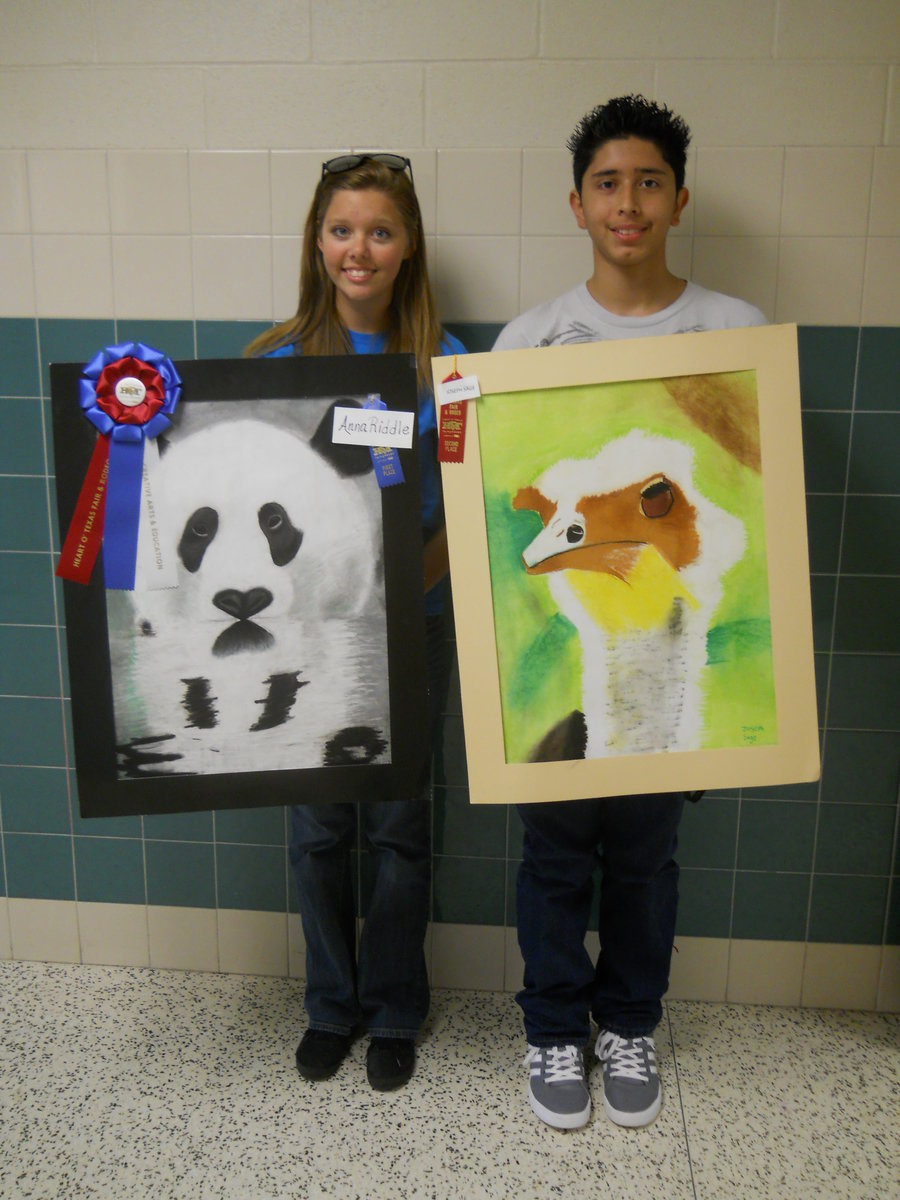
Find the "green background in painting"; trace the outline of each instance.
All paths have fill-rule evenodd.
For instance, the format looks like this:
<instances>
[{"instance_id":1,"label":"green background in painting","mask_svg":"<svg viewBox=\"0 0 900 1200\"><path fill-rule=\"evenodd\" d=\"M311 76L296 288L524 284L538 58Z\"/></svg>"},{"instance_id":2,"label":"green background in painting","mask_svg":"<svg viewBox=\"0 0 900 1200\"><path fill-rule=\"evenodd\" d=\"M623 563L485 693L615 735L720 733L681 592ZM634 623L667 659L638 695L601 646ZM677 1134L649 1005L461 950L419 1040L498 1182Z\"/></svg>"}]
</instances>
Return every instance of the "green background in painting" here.
<instances>
[{"instance_id":1,"label":"green background in painting","mask_svg":"<svg viewBox=\"0 0 900 1200\"><path fill-rule=\"evenodd\" d=\"M633 429L682 441L694 450L694 485L709 500L740 517L747 533L747 548L741 561L725 575L722 601L713 618L707 641L708 659L701 683L705 699L704 748L736 747L777 741L761 475L740 463L696 425L676 404L661 381L651 380L484 396L478 403L478 423L505 742L507 762L527 761L535 744L558 721L581 706L581 648L574 626L557 610L544 576L526 576L520 553L541 528L537 513L513 511L512 499L520 488L534 483L545 469L559 460L592 458L609 442ZM756 396L754 371L722 376L720 381Z\"/></svg>"}]
</instances>

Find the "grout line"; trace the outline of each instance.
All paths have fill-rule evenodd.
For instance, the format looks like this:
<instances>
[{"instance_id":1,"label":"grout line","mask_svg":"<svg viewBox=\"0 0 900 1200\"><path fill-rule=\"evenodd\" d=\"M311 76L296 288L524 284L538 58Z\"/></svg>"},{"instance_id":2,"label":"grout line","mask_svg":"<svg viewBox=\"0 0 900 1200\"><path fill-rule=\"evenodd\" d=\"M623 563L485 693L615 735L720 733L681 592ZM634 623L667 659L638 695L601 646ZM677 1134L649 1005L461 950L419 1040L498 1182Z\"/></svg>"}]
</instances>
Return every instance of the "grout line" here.
<instances>
[{"instance_id":1,"label":"grout line","mask_svg":"<svg viewBox=\"0 0 900 1200\"><path fill-rule=\"evenodd\" d=\"M698 1196L692 1161L686 1115L675 1046L675 1042L670 1007L668 1002L664 1002L664 1007L669 1037L676 1083L676 1089L681 1113L685 1147L687 1155L691 1187L694 1196L694 1200L698 1200Z\"/></svg>"}]
</instances>

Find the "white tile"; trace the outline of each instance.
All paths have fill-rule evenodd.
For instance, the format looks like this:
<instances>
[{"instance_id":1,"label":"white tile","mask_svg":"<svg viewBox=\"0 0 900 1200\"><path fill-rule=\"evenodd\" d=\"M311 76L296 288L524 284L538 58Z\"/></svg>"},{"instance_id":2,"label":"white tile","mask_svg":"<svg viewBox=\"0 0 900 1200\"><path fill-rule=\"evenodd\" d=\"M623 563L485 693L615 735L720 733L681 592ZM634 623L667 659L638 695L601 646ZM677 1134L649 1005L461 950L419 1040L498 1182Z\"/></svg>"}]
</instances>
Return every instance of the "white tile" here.
<instances>
[{"instance_id":1,"label":"white tile","mask_svg":"<svg viewBox=\"0 0 900 1200\"><path fill-rule=\"evenodd\" d=\"M21 233L30 233L30 212L28 188L27 161L25 150L1 150L0 155L0 234Z\"/></svg>"},{"instance_id":2,"label":"white tile","mask_svg":"<svg viewBox=\"0 0 900 1200\"><path fill-rule=\"evenodd\" d=\"M123 235L112 237L113 263L114 311L117 318L170 319L190 320L193 316L192 274L190 237L185 236L153 236Z\"/></svg>"},{"instance_id":3,"label":"white tile","mask_svg":"<svg viewBox=\"0 0 900 1200\"><path fill-rule=\"evenodd\" d=\"M216 971L218 967L216 913L214 909L205 909L152 905L147 907L149 935L150 961L152 967L201 971Z\"/></svg>"},{"instance_id":4,"label":"white tile","mask_svg":"<svg viewBox=\"0 0 900 1200\"><path fill-rule=\"evenodd\" d=\"M219 970L242 974L278 976L282 977L288 975L288 938L287 917L286 913L218 909Z\"/></svg>"},{"instance_id":5,"label":"white tile","mask_svg":"<svg viewBox=\"0 0 900 1200\"><path fill-rule=\"evenodd\" d=\"M805 1007L874 1010L876 1005L881 957L881 947L867 946L809 943L807 947L803 982L802 1003Z\"/></svg>"},{"instance_id":6,"label":"white tile","mask_svg":"<svg viewBox=\"0 0 900 1200\"><path fill-rule=\"evenodd\" d=\"M102 151L33 150L28 152L28 164L32 227L36 233L105 233L109 231L109 207L106 174L106 154Z\"/></svg>"},{"instance_id":7,"label":"white tile","mask_svg":"<svg viewBox=\"0 0 900 1200\"><path fill-rule=\"evenodd\" d=\"M728 939L691 937L677 937L672 957L670 971L670 983L666 998L680 1000L724 1001L727 988L729 944Z\"/></svg>"},{"instance_id":8,"label":"white tile","mask_svg":"<svg viewBox=\"0 0 900 1200\"><path fill-rule=\"evenodd\" d=\"M895 0L859 0L851 6L840 0L779 0L776 54L780 57L796 59L814 58L848 60L853 59L896 60L900 54L900 27Z\"/></svg>"},{"instance_id":9,"label":"white tile","mask_svg":"<svg viewBox=\"0 0 900 1200\"><path fill-rule=\"evenodd\" d=\"M266 152L191 151L189 158L192 231L196 234L268 234L271 226L269 158Z\"/></svg>"},{"instance_id":10,"label":"white tile","mask_svg":"<svg viewBox=\"0 0 900 1200\"><path fill-rule=\"evenodd\" d=\"M799 943L744 940L734 939L731 943L726 999L731 1003L796 1006L800 1004L805 953L805 944Z\"/></svg>"},{"instance_id":11,"label":"white tile","mask_svg":"<svg viewBox=\"0 0 900 1200\"><path fill-rule=\"evenodd\" d=\"M272 241L273 271L273 314L275 320L282 321L294 315L297 311L299 300L299 282L302 241L301 237L274 237Z\"/></svg>"},{"instance_id":12,"label":"white tile","mask_svg":"<svg viewBox=\"0 0 900 1200\"><path fill-rule=\"evenodd\" d=\"M518 284L519 280L518 239L511 237L438 237L436 241L432 279L442 321L464 320L505 322L518 313Z\"/></svg>"},{"instance_id":13,"label":"white tile","mask_svg":"<svg viewBox=\"0 0 900 1200\"><path fill-rule=\"evenodd\" d=\"M150 965L146 906L140 905L77 902L77 914L83 963L138 967Z\"/></svg>"},{"instance_id":14,"label":"white tile","mask_svg":"<svg viewBox=\"0 0 900 1200\"><path fill-rule=\"evenodd\" d=\"M874 152L874 168L868 232L872 236L900 236L900 149L889 147L877 147Z\"/></svg>"},{"instance_id":15,"label":"white tile","mask_svg":"<svg viewBox=\"0 0 900 1200\"><path fill-rule=\"evenodd\" d=\"M692 276L695 281L703 286L740 298L757 306L767 315L771 316L775 309L779 248L778 239L773 237L694 237Z\"/></svg>"},{"instance_id":16,"label":"white tile","mask_svg":"<svg viewBox=\"0 0 900 1200\"><path fill-rule=\"evenodd\" d=\"M571 156L566 149L527 149L523 153L522 212L522 232L526 235L571 235L578 228L568 198L574 186Z\"/></svg>"},{"instance_id":17,"label":"white tile","mask_svg":"<svg viewBox=\"0 0 900 1200\"><path fill-rule=\"evenodd\" d=\"M443 150L438 152L437 231L439 235L517 234L520 230L521 186L521 153L516 150Z\"/></svg>"},{"instance_id":18,"label":"white tile","mask_svg":"<svg viewBox=\"0 0 900 1200\"><path fill-rule=\"evenodd\" d=\"M336 156L339 151L274 151L270 157L272 221L272 234L298 236L302 234L315 189L320 179L322 163L331 157Z\"/></svg>"},{"instance_id":19,"label":"white tile","mask_svg":"<svg viewBox=\"0 0 900 1200\"><path fill-rule=\"evenodd\" d=\"M113 307L110 237L94 235L56 235L44 234L33 237L36 310L39 317L108 317Z\"/></svg>"},{"instance_id":20,"label":"white tile","mask_svg":"<svg viewBox=\"0 0 900 1200\"><path fill-rule=\"evenodd\" d=\"M12 317L33 316L35 312L34 266L33 261L32 238L26 234L0 234L0 310L0 317Z\"/></svg>"},{"instance_id":21,"label":"white tile","mask_svg":"<svg viewBox=\"0 0 900 1200\"><path fill-rule=\"evenodd\" d=\"M75 963L80 962L80 952L75 902L13 898L7 900L12 959Z\"/></svg>"},{"instance_id":22,"label":"white tile","mask_svg":"<svg viewBox=\"0 0 900 1200\"><path fill-rule=\"evenodd\" d=\"M44 0L39 9L28 0L3 5L3 35L0 41L0 65L25 65L88 62L93 60L93 25L91 11L91 0Z\"/></svg>"},{"instance_id":23,"label":"white tile","mask_svg":"<svg viewBox=\"0 0 900 1200\"><path fill-rule=\"evenodd\" d=\"M827 324L854 325L860 322L865 252L865 240L861 238L785 238L780 242L775 322L794 322L806 324Z\"/></svg>"},{"instance_id":24,"label":"white tile","mask_svg":"<svg viewBox=\"0 0 900 1200\"><path fill-rule=\"evenodd\" d=\"M8 904L6 897L0 897L0 960L6 960L12 958L10 935Z\"/></svg>"},{"instance_id":25,"label":"white tile","mask_svg":"<svg viewBox=\"0 0 900 1200\"><path fill-rule=\"evenodd\" d=\"M863 297L862 322L867 325L900 325L900 288L897 283L900 278L900 237L869 239L866 257Z\"/></svg>"},{"instance_id":26,"label":"white tile","mask_svg":"<svg viewBox=\"0 0 900 1200\"><path fill-rule=\"evenodd\" d=\"M521 280L519 304L523 311L563 293L589 278L593 271L592 243L585 233L574 236L564 237L524 237L521 243Z\"/></svg>"},{"instance_id":27,"label":"white tile","mask_svg":"<svg viewBox=\"0 0 900 1200\"><path fill-rule=\"evenodd\" d=\"M882 951L882 957L877 998L877 1008L879 1012L885 1012L896 1013L900 1012L900 946L883 946Z\"/></svg>"},{"instance_id":28,"label":"white tile","mask_svg":"<svg viewBox=\"0 0 900 1200\"><path fill-rule=\"evenodd\" d=\"M302 922L299 914L288 914L288 973L292 979L306 980L306 945L302 927Z\"/></svg>"},{"instance_id":29,"label":"white tile","mask_svg":"<svg viewBox=\"0 0 900 1200\"><path fill-rule=\"evenodd\" d=\"M113 233L147 234L184 234L190 232L190 199L188 181L188 157L185 151L112 150L108 155L111 226Z\"/></svg>"},{"instance_id":30,"label":"white tile","mask_svg":"<svg viewBox=\"0 0 900 1200\"><path fill-rule=\"evenodd\" d=\"M432 926L432 957L431 978L432 986L495 991L503 991L504 955L505 935L502 927L439 923Z\"/></svg>"},{"instance_id":31,"label":"white tile","mask_svg":"<svg viewBox=\"0 0 900 1200\"><path fill-rule=\"evenodd\" d=\"M749 148L735 149L701 148L696 157L696 186L689 209L694 208L694 232L699 235L778 235L779 229L783 165L783 151L779 148Z\"/></svg>"},{"instance_id":32,"label":"white tile","mask_svg":"<svg viewBox=\"0 0 900 1200\"><path fill-rule=\"evenodd\" d=\"M872 150L868 148L790 148L786 150L781 222L782 236L862 236L866 234L872 173Z\"/></svg>"},{"instance_id":33,"label":"white tile","mask_svg":"<svg viewBox=\"0 0 900 1200\"><path fill-rule=\"evenodd\" d=\"M272 319L272 275L270 239L265 237L238 237L211 236L193 238L193 258L195 313L196 319Z\"/></svg>"}]
</instances>

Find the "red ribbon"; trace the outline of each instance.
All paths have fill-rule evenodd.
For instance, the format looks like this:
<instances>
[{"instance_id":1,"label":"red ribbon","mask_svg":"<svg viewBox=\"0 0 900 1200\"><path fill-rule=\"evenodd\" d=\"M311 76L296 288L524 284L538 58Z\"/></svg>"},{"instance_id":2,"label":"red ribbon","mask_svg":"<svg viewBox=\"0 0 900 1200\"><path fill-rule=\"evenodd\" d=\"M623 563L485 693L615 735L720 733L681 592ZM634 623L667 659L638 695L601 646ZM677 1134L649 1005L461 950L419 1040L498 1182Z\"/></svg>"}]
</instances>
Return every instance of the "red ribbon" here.
<instances>
[{"instance_id":1,"label":"red ribbon","mask_svg":"<svg viewBox=\"0 0 900 1200\"><path fill-rule=\"evenodd\" d=\"M464 457L465 436L467 413L467 401L447 403L439 406L438 462L461 463ZM464 378L455 370L444 379L444 383Z\"/></svg>"},{"instance_id":2,"label":"red ribbon","mask_svg":"<svg viewBox=\"0 0 900 1200\"><path fill-rule=\"evenodd\" d=\"M94 449L62 550L56 573L59 577L83 584L89 583L93 569L103 538L106 490L109 464L109 438L98 436Z\"/></svg>"}]
</instances>

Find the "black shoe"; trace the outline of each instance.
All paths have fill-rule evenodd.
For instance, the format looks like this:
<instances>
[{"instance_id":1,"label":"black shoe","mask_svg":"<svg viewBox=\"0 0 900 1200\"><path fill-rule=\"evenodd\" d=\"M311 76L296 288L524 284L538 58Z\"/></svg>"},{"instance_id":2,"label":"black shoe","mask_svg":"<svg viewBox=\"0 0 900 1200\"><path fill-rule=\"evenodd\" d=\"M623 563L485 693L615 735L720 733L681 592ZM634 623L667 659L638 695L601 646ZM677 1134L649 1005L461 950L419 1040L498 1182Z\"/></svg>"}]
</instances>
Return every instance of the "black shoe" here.
<instances>
[{"instance_id":1,"label":"black shoe","mask_svg":"<svg viewBox=\"0 0 900 1200\"><path fill-rule=\"evenodd\" d=\"M406 1084L412 1075L415 1061L415 1048L413 1040L373 1036L368 1047L366 1063L368 1081L373 1088L380 1091L386 1091L398 1088Z\"/></svg>"},{"instance_id":2,"label":"black shoe","mask_svg":"<svg viewBox=\"0 0 900 1200\"><path fill-rule=\"evenodd\" d=\"M336 1072L349 1050L353 1039L352 1034L343 1034L315 1029L307 1029L297 1047L295 1056L297 1068L301 1076L312 1081L320 1081L329 1078Z\"/></svg>"}]
</instances>

